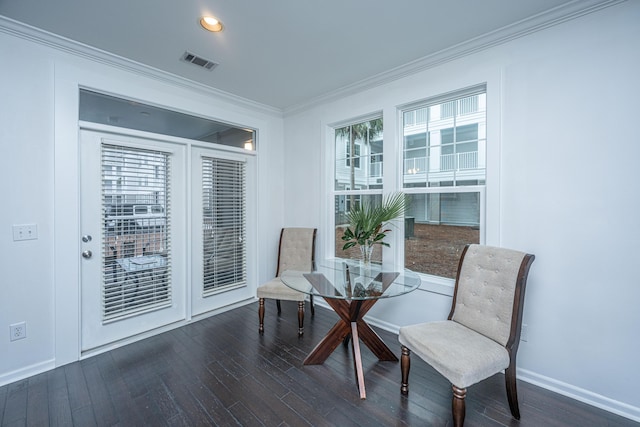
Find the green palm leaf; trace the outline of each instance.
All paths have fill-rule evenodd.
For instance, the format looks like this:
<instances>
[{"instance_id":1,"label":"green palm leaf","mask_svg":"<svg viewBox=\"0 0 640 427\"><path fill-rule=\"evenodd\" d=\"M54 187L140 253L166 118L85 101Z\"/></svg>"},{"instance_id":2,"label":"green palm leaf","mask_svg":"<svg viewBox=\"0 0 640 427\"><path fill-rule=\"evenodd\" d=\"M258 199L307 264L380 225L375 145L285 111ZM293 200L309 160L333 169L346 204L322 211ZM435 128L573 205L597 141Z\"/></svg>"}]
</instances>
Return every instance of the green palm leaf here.
<instances>
[{"instance_id":1,"label":"green palm leaf","mask_svg":"<svg viewBox=\"0 0 640 427\"><path fill-rule=\"evenodd\" d=\"M384 197L380 205L375 205L370 201L366 201L351 209L347 214L347 218L349 222L349 226L345 230L341 240L346 242L343 246L343 251L356 245L375 244L390 246L383 240L391 229L383 229L383 225L389 221L400 217L404 215L406 208L405 195L399 192L397 192Z\"/></svg>"}]
</instances>

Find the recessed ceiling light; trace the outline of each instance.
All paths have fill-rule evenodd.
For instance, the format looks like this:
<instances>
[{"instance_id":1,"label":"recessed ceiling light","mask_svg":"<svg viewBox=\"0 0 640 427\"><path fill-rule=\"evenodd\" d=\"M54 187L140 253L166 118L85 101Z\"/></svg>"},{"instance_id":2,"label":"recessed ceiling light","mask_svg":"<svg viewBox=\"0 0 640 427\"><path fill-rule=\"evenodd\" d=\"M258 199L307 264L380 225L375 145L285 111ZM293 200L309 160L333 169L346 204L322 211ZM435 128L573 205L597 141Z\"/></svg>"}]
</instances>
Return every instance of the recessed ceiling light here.
<instances>
[{"instance_id":1,"label":"recessed ceiling light","mask_svg":"<svg viewBox=\"0 0 640 427\"><path fill-rule=\"evenodd\" d=\"M212 16L203 16L200 20L200 25L205 29L212 32L219 32L223 31L223 24L216 18Z\"/></svg>"}]
</instances>

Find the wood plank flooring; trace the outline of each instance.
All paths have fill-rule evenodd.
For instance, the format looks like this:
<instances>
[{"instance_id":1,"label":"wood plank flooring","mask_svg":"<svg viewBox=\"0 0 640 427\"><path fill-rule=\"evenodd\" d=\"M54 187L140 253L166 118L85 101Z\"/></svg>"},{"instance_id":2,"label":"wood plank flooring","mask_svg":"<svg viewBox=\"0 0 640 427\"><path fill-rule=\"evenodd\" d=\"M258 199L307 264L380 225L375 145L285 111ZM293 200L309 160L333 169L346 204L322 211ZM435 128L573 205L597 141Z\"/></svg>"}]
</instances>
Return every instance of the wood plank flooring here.
<instances>
[{"instance_id":1,"label":"wood plank flooring","mask_svg":"<svg viewBox=\"0 0 640 427\"><path fill-rule=\"evenodd\" d=\"M267 300L264 336L258 335L257 302L76 363L67 365L0 388L0 421L3 426L305 426L451 426L451 391L448 382L417 357L412 358L409 397L400 395L400 367L398 362L379 362L367 348L362 350L367 399L359 400L350 348L340 346L322 366L303 366L302 361L339 317L330 310L317 306L315 317L307 308L304 337L297 338L297 303L282 302L282 315L277 317L275 303ZM502 374L468 388L466 426L639 426L632 421L523 382L518 382L521 417L519 422L510 417ZM397 335L376 329L382 338L400 356Z\"/></svg>"}]
</instances>

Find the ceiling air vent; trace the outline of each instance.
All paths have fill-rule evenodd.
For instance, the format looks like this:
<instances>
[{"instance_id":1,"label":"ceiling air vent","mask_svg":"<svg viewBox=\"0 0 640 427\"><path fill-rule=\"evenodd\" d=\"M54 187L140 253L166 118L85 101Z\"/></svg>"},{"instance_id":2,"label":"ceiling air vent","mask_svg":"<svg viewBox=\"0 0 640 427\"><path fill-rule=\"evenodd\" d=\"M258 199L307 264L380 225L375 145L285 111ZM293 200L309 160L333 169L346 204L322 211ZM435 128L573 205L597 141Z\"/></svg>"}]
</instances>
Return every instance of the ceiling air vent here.
<instances>
[{"instance_id":1,"label":"ceiling air vent","mask_svg":"<svg viewBox=\"0 0 640 427\"><path fill-rule=\"evenodd\" d=\"M209 60L205 59L187 51L182 55L181 60L183 61L191 63L206 69L210 71L214 69L219 64Z\"/></svg>"}]
</instances>

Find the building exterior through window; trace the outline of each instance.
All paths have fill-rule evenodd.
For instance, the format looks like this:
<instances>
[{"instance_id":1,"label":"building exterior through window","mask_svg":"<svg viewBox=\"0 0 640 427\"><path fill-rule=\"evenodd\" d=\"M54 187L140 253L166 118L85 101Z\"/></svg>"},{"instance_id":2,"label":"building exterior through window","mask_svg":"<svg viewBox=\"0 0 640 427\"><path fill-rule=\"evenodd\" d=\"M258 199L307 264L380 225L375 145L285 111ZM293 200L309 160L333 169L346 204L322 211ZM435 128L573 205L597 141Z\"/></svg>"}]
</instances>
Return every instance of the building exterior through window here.
<instances>
[{"instance_id":1,"label":"building exterior through window","mask_svg":"<svg viewBox=\"0 0 640 427\"><path fill-rule=\"evenodd\" d=\"M417 272L453 279L456 273L459 258L464 245L468 243L479 243L482 225L486 171L486 90L482 87L416 105L403 111L403 164L402 185L409 207L405 217L405 266Z\"/></svg>"},{"instance_id":2,"label":"building exterior through window","mask_svg":"<svg viewBox=\"0 0 640 427\"><path fill-rule=\"evenodd\" d=\"M353 248L343 252L340 238L346 225L346 214L352 207L369 200L379 204L382 198L383 180L383 141L382 137L383 127L382 118L374 118L354 123L335 129L335 162L334 177L335 235L336 239L335 250L335 256L345 258L356 257L359 253L358 248ZM373 259L380 261L382 254L381 249L378 247L374 249Z\"/></svg>"},{"instance_id":3,"label":"building exterior through window","mask_svg":"<svg viewBox=\"0 0 640 427\"><path fill-rule=\"evenodd\" d=\"M343 252L341 238L346 222L346 214L352 206L367 201L381 203L383 194L401 190L405 195L408 207L404 221L404 267L425 274L454 280L461 251L467 243L480 243L482 238L484 201L486 177L486 88L482 85L410 105L401 110L401 138L394 144L401 153L400 159L401 181L396 188L383 188L384 159L383 154L383 119L378 117L335 128L334 189L335 257L358 258L360 253L356 247ZM382 261L381 247L377 244L373 256L374 261Z\"/></svg>"}]
</instances>

